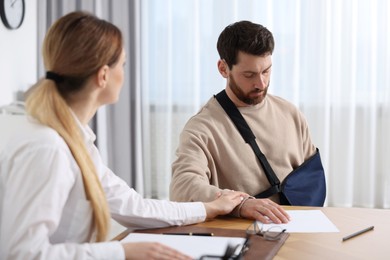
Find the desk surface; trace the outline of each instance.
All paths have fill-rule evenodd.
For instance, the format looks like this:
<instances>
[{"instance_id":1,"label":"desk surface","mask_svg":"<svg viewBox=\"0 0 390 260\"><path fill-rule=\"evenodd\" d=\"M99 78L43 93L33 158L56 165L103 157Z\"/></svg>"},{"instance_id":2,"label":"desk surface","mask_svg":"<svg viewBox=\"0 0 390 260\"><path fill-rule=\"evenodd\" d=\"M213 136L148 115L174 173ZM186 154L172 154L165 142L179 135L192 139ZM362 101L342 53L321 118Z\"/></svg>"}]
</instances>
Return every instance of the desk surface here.
<instances>
[{"instance_id":1,"label":"desk surface","mask_svg":"<svg viewBox=\"0 0 390 260\"><path fill-rule=\"evenodd\" d=\"M284 209L291 210L296 210L319 209L336 225L340 232L336 233L290 233L290 235L278 252L274 259L277 260L284 260L329 259L334 260L343 259L370 259L374 260L381 259L390 259L390 209L346 208L325 207L321 208L311 207L287 207ZM244 230L253 222L249 220L234 218L222 217L194 225L200 227L230 229ZM374 225L374 230L361 235L346 241L342 243L342 238L355 232L363 229ZM129 233L125 231L116 238L117 240L122 238Z\"/></svg>"},{"instance_id":2,"label":"desk surface","mask_svg":"<svg viewBox=\"0 0 390 260\"><path fill-rule=\"evenodd\" d=\"M288 210L292 210L319 209L336 225L340 232L336 233L291 233L290 236L279 251L274 259L278 260L305 259L329 259L333 260L340 259L389 259L390 253L390 210L380 209L352 208L338 208L326 207L322 208L304 207L284 207ZM218 228L241 229L246 229L251 222L250 220L226 218L219 218L195 225L198 226ZM374 230L346 241L342 243L342 238L359 230L374 225Z\"/></svg>"}]
</instances>

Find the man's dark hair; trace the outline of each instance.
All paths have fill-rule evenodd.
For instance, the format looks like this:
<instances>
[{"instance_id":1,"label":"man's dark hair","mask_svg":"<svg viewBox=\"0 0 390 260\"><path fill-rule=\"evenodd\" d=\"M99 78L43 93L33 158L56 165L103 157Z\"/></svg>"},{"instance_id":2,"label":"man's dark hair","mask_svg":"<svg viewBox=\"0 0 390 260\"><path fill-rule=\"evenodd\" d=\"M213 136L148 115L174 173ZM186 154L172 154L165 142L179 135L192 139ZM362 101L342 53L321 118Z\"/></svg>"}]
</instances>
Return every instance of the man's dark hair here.
<instances>
[{"instance_id":1,"label":"man's dark hair","mask_svg":"<svg viewBox=\"0 0 390 260\"><path fill-rule=\"evenodd\" d=\"M240 21L235 23L228 25L221 33L218 39L217 45L217 49L221 59L224 59L230 69L237 63L237 55L239 51L258 56L266 55L267 53L272 54L274 49L274 39L272 33L264 26L247 21Z\"/></svg>"}]
</instances>

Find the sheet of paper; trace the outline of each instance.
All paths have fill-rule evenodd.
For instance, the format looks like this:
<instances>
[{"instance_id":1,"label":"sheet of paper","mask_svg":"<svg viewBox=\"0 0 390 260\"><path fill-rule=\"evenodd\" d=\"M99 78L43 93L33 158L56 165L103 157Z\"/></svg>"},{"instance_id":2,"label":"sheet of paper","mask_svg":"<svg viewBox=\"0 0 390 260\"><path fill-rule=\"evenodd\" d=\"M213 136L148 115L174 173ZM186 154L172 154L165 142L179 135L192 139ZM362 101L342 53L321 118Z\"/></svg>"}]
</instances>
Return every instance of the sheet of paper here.
<instances>
[{"instance_id":1,"label":"sheet of paper","mask_svg":"<svg viewBox=\"0 0 390 260\"><path fill-rule=\"evenodd\" d=\"M199 259L203 255L212 255L223 256L225 252L228 245L234 246L239 245L236 252L240 249L242 244L245 242L245 238L233 237L202 236L173 235L152 234L140 233L131 233L121 241L124 242L158 242L164 244L173 248L195 259Z\"/></svg>"},{"instance_id":2,"label":"sheet of paper","mask_svg":"<svg viewBox=\"0 0 390 260\"><path fill-rule=\"evenodd\" d=\"M332 232L339 232L338 228L335 226L321 210L287 210L286 212L290 215L291 219L292 218L290 222L286 224L264 224L258 222L259 229L263 225L263 230L266 230L274 226L279 226L286 230L286 232L293 233L309 233Z\"/></svg>"}]
</instances>

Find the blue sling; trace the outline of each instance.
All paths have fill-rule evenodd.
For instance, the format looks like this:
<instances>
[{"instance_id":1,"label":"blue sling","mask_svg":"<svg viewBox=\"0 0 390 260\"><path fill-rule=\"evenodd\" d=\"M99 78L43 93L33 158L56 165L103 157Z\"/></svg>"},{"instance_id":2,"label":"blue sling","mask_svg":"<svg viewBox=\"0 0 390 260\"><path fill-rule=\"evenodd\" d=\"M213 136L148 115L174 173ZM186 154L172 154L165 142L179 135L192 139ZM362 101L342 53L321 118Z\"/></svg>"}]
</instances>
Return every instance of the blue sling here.
<instances>
[{"instance_id":1,"label":"blue sling","mask_svg":"<svg viewBox=\"0 0 390 260\"><path fill-rule=\"evenodd\" d=\"M261 151L257 144L253 133L243 117L235 105L226 94L225 89L215 96L217 100L233 122L245 141L250 145L256 155L262 166L270 184L270 188L254 196L257 198L266 198L275 194L279 194L281 204L284 205L307 206L323 206L326 195L326 185L325 176L318 148L316 150L315 154L290 173L288 175L281 184L265 156Z\"/></svg>"}]
</instances>

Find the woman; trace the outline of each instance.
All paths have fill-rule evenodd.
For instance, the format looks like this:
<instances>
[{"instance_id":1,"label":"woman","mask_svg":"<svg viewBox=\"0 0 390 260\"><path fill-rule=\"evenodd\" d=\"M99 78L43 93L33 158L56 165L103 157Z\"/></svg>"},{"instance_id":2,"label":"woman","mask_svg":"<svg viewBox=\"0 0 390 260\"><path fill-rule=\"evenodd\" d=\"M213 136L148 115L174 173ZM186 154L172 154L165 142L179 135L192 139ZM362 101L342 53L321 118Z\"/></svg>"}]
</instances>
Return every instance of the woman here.
<instances>
[{"instance_id":1,"label":"woman","mask_svg":"<svg viewBox=\"0 0 390 260\"><path fill-rule=\"evenodd\" d=\"M20 130L10 141L0 156L0 259L179 259L187 257L176 251L156 243L121 243L117 241L106 242L111 216L124 226L142 228L154 228L172 225L183 225L200 222L221 214L227 214L240 203L244 194L236 192L227 192L211 202L176 203L167 201L144 199L115 175L103 164L98 151L94 145L95 135L87 125L100 106L117 101L124 78L125 55L122 44L122 35L117 27L90 14L82 12L73 12L57 20L49 30L44 41L43 50L44 64L47 70L46 78L39 81L29 94L26 101L26 108L29 115Z\"/></svg>"}]
</instances>

